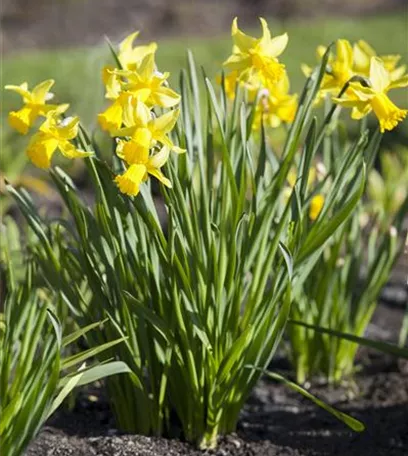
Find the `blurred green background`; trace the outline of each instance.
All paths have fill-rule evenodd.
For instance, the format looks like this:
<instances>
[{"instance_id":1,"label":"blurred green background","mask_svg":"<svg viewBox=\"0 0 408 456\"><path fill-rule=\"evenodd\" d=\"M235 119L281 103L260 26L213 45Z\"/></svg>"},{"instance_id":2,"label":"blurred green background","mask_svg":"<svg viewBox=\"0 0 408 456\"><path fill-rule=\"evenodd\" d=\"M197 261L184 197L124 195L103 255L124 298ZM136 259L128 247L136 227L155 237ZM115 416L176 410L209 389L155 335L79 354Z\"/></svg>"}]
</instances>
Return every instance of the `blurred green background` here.
<instances>
[{"instance_id":1,"label":"blurred green background","mask_svg":"<svg viewBox=\"0 0 408 456\"><path fill-rule=\"evenodd\" d=\"M70 114L79 115L83 123L92 130L96 127L96 115L105 105L101 80L101 69L112 58L103 38L106 34L115 43L134 30L141 30L140 42L152 40L159 42L157 61L160 71L171 71L171 83L177 87L180 68L184 67L186 48L192 49L198 64L204 67L209 77L214 77L231 50L230 25L233 17L238 14L240 26L251 34L261 35L257 16L266 16L273 35L288 31L289 44L281 59L287 67L294 91L300 90L305 80L300 68L301 63L315 64L315 49L320 44L328 44L339 37L351 40L365 39L381 54L401 54L403 63L408 63L408 7L405 0L345 0L338 2L331 0L251 0L200 1L128 0L3 0L1 20L3 44L1 75L2 86L27 81L30 87L45 79L52 78L56 81L53 91L57 102L71 103ZM20 107L22 101L18 95L1 90L1 102L0 169L7 178L13 180L19 177L26 166L24 151L28 138L11 131L7 123L7 112ZM408 107L408 90L398 90L393 97L402 107ZM406 142L407 121L398 131Z\"/></svg>"}]
</instances>

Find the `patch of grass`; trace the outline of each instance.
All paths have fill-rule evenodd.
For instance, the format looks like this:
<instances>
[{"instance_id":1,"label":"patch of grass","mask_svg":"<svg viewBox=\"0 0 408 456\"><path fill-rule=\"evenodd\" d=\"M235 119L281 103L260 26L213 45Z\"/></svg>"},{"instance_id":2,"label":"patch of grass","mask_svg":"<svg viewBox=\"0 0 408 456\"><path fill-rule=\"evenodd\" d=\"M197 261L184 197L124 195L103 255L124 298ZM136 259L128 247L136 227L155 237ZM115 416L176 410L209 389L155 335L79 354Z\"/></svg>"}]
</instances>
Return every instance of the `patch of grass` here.
<instances>
[{"instance_id":1,"label":"patch of grass","mask_svg":"<svg viewBox=\"0 0 408 456\"><path fill-rule=\"evenodd\" d=\"M100 70L112 58L106 45L100 47L77 49L64 49L15 54L4 59L2 69L2 84L18 84L25 81L32 85L49 78L55 78L56 102L71 102L71 113L79 115L84 124L91 128L96 126L95 112L101 110L104 104ZM360 19L352 18L332 18L303 22L298 19L283 24L275 21L269 21L273 35L278 34L286 30L289 34L289 45L282 58L288 69L294 92L303 86L304 77L300 69L301 62L315 64L315 50L317 45L329 43L340 37L352 40L365 39L381 54L399 53L403 55L403 61L408 62L406 13ZM177 85L179 69L184 66L186 47L192 50L199 65L203 66L211 78L220 70L222 63L230 53L231 42L228 30L223 36L207 38L182 38L159 41L157 60L160 69L171 71L172 85ZM8 111L17 107L20 101L15 94L3 90L0 116L4 127L1 139L2 148L17 154L25 147L26 139L18 137L9 130L5 122ZM402 104L407 104L406 95L400 90L397 96ZM260 28L251 31L256 35L260 35Z\"/></svg>"}]
</instances>

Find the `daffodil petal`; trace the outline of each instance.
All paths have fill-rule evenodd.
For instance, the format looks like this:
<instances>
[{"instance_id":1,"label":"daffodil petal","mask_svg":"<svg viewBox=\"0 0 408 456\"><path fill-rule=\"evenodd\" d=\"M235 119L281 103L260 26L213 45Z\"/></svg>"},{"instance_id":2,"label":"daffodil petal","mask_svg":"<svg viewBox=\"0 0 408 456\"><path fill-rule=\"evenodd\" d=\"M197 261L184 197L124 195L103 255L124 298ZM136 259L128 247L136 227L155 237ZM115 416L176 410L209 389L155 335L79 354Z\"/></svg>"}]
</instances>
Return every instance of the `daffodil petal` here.
<instances>
[{"instance_id":1,"label":"daffodil petal","mask_svg":"<svg viewBox=\"0 0 408 456\"><path fill-rule=\"evenodd\" d=\"M277 57L282 54L282 53L285 49L287 47L288 41L288 35L289 34L285 33L283 34L275 37L271 39L269 44L268 47L268 51L269 55L273 57Z\"/></svg>"},{"instance_id":2,"label":"daffodil petal","mask_svg":"<svg viewBox=\"0 0 408 456\"><path fill-rule=\"evenodd\" d=\"M32 89L33 102L39 104L44 104L46 100L47 95L50 89L54 84L56 82L52 79L51 79L44 81L39 84Z\"/></svg>"},{"instance_id":3,"label":"daffodil petal","mask_svg":"<svg viewBox=\"0 0 408 456\"><path fill-rule=\"evenodd\" d=\"M232 22L231 35L235 46L237 46L241 52L247 52L251 47L255 46L257 41L256 39L245 34L238 28L238 20L236 16Z\"/></svg>"},{"instance_id":4,"label":"daffodil petal","mask_svg":"<svg viewBox=\"0 0 408 456\"><path fill-rule=\"evenodd\" d=\"M309 216L312 221L316 220L320 213L323 207L325 199L323 195L319 194L317 195L316 195L311 199L309 211Z\"/></svg>"},{"instance_id":5,"label":"daffodil petal","mask_svg":"<svg viewBox=\"0 0 408 456\"><path fill-rule=\"evenodd\" d=\"M149 167L148 169L148 173L152 175L158 179L162 184L169 188L172 188L172 184L170 180L164 176L164 174L158 169Z\"/></svg>"},{"instance_id":6,"label":"daffodil petal","mask_svg":"<svg viewBox=\"0 0 408 456\"><path fill-rule=\"evenodd\" d=\"M148 163L149 167L157 168L161 168L167 161L169 157L170 152L170 148L167 146L163 146L159 152L154 155L150 158Z\"/></svg>"},{"instance_id":7,"label":"daffodil petal","mask_svg":"<svg viewBox=\"0 0 408 456\"><path fill-rule=\"evenodd\" d=\"M57 128L58 128L58 136L62 139L70 140L75 138L78 134L79 126L79 118L77 117L70 117L72 118L67 118L62 120L59 124Z\"/></svg>"},{"instance_id":8,"label":"daffodil petal","mask_svg":"<svg viewBox=\"0 0 408 456\"><path fill-rule=\"evenodd\" d=\"M353 52L352 47L349 41L344 39L339 39L336 43L336 51L337 59L341 66L348 68L352 67L353 61Z\"/></svg>"},{"instance_id":9,"label":"daffodil petal","mask_svg":"<svg viewBox=\"0 0 408 456\"><path fill-rule=\"evenodd\" d=\"M19 86L15 85L6 85L5 88L6 90L10 90L15 92L22 96L23 100L28 103L32 101L32 96L30 92L28 90L28 85L26 81Z\"/></svg>"},{"instance_id":10,"label":"daffodil petal","mask_svg":"<svg viewBox=\"0 0 408 456\"><path fill-rule=\"evenodd\" d=\"M382 92L388 87L390 83L390 79L389 74L385 68L383 62L377 57L372 57L370 64L370 73L369 78L373 88L377 92Z\"/></svg>"},{"instance_id":11,"label":"daffodil petal","mask_svg":"<svg viewBox=\"0 0 408 456\"><path fill-rule=\"evenodd\" d=\"M390 89L407 87L408 85L408 75L406 75L390 83L389 87L388 85L388 90Z\"/></svg>"},{"instance_id":12,"label":"daffodil petal","mask_svg":"<svg viewBox=\"0 0 408 456\"><path fill-rule=\"evenodd\" d=\"M93 153L91 152L82 151L76 148L73 144L68 141L61 141L58 143L58 147L62 154L63 155L67 158L71 159L78 158L83 158L88 157L93 155Z\"/></svg>"},{"instance_id":13,"label":"daffodil petal","mask_svg":"<svg viewBox=\"0 0 408 456\"><path fill-rule=\"evenodd\" d=\"M181 96L171 89L166 87L161 87L153 94L154 104L162 107L167 108L173 107L180 103Z\"/></svg>"},{"instance_id":14,"label":"daffodil petal","mask_svg":"<svg viewBox=\"0 0 408 456\"><path fill-rule=\"evenodd\" d=\"M119 129L122 125L123 109L119 102L116 101L102 113L98 114L98 121L102 129L111 133L114 131Z\"/></svg>"},{"instance_id":15,"label":"daffodil petal","mask_svg":"<svg viewBox=\"0 0 408 456\"><path fill-rule=\"evenodd\" d=\"M233 54L222 64L227 68L232 71L239 71L244 70L250 66L251 64L251 59L249 56L237 54Z\"/></svg>"},{"instance_id":16,"label":"daffodil petal","mask_svg":"<svg viewBox=\"0 0 408 456\"><path fill-rule=\"evenodd\" d=\"M119 188L121 192L130 196L136 196L139 192L140 185L146 177L147 169L145 165L137 164L133 164L128 168L124 174L116 176L115 181Z\"/></svg>"},{"instance_id":17,"label":"daffodil petal","mask_svg":"<svg viewBox=\"0 0 408 456\"><path fill-rule=\"evenodd\" d=\"M119 52L122 53L132 51L134 41L138 36L141 33L138 31L136 31L129 35L123 40L121 42L119 45Z\"/></svg>"},{"instance_id":18,"label":"daffodil petal","mask_svg":"<svg viewBox=\"0 0 408 456\"><path fill-rule=\"evenodd\" d=\"M28 106L24 106L23 108L17 111L10 111L8 118L10 126L22 134L27 134L30 127L31 127L38 116L38 110L32 107Z\"/></svg>"},{"instance_id":19,"label":"daffodil petal","mask_svg":"<svg viewBox=\"0 0 408 456\"><path fill-rule=\"evenodd\" d=\"M45 170L51 166L51 161L52 157L55 152L58 145L58 140L43 133L40 132L35 135L32 138L26 152L28 156L34 165Z\"/></svg>"},{"instance_id":20,"label":"daffodil petal","mask_svg":"<svg viewBox=\"0 0 408 456\"><path fill-rule=\"evenodd\" d=\"M179 109L174 109L176 110L172 110L157 118L152 121L154 130L159 132L163 134L166 134L172 130L176 123L179 115Z\"/></svg>"},{"instance_id":21,"label":"daffodil petal","mask_svg":"<svg viewBox=\"0 0 408 456\"><path fill-rule=\"evenodd\" d=\"M151 116L150 109L142 102L138 101L136 104L136 108L134 110L135 117L137 121L137 124L141 126L147 126L150 120L151 120Z\"/></svg>"}]
</instances>

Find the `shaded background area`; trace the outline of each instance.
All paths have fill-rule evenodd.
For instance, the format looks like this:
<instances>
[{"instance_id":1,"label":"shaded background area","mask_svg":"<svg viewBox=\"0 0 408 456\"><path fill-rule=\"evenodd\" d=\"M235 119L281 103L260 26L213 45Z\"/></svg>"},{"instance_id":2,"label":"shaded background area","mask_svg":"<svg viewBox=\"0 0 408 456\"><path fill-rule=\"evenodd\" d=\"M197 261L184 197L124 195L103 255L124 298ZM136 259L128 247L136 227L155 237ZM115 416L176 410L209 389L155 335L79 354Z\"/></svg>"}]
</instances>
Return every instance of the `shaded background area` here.
<instances>
[{"instance_id":1,"label":"shaded background area","mask_svg":"<svg viewBox=\"0 0 408 456\"><path fill-rule=\"evenodd\" d=\"M145 37L157 39L166 36L188 36L195 35L208 36L223 33L229 28L233 16L238 15L244 24L253 24L258 16L272 17L282 21L295 17L301 20L318 16L337 15L346 15L360 17L394 11L406 5L406 0L226 0L193 1L189 0L7 0L2 0L1 25L3 32L3 48L6 53L15 50L38 48L54 48L59 46L94 45L100 42L104 33L117 40L126 32L136 29L142 29Z\"/></svg>"}]
</instances>

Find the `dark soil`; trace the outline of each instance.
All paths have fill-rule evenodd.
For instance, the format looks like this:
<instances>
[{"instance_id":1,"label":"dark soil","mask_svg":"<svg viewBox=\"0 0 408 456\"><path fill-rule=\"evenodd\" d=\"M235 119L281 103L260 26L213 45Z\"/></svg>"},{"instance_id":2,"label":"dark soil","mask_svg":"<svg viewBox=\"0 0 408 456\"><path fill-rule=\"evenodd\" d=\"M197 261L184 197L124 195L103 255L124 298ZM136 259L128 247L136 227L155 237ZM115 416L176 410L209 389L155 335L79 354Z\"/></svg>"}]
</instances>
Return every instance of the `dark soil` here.
<instances>
[{"instance_id":1,"label":"dark soil","mask_svg":"<svg viewBox=\"0 0 408 456\"><path fill-rule=\"evenodd\" d=\"M283 386L264 379L260 381L243 410L236 433L222 438L217 449L201 452L185 442L160 438L121 434L115 427L109 407L103 397L103 390L96 390L94 397L81 393L77 398L74 410L59 412L42 431L26 452L26 456L88 456L197 456L202 454L225 456L324 456L328 455L351 456L408 456L408 361L403 361L368 350L361 349L358 359L361 369L355 378L355 385L346 385L339 388L333 388L326 385L314 385L309 390L337 408L352 415L366 424L366 432L354 433L332 416ZM379 307L369 330L370 336L379 339L396 340L400 326L403 310L402 306L383 305ZM290 376L286 360L282 358L276 360L272 367Z\"/></svg>"}]
</instances>

